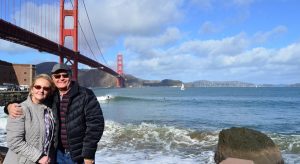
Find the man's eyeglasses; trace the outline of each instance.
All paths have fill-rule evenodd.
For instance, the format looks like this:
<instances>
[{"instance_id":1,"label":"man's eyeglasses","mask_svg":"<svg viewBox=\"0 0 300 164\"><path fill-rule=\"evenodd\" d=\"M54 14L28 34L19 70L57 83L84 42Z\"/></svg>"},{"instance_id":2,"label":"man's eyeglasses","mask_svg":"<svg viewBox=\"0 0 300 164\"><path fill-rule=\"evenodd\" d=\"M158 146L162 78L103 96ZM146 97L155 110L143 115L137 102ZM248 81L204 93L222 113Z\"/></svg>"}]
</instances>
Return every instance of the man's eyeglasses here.
<instances>
[{"instance_id":1,"label":"man's eyeglasses","mask_svg":"<svg viewBox=\"0 0 300 164\"><path fill-rule=\"evenodd\" d=\"M56 79L60 79L61 77L66 78L70 77L69 76L69 74L53 74L53 77Z\"/></svg>"},{"instance_id":2,"label":"man's eyeglasses","mask_svg":"<svg viewBox=\"0 0 300 164\"><path fill-rule=\"evenodd\" d=\"M34 85L33 87L38 90L42 89L46 91L50 91L50 87L44 87L46 86L42 87L41 85Z\"/></svg>"}]
</instances>

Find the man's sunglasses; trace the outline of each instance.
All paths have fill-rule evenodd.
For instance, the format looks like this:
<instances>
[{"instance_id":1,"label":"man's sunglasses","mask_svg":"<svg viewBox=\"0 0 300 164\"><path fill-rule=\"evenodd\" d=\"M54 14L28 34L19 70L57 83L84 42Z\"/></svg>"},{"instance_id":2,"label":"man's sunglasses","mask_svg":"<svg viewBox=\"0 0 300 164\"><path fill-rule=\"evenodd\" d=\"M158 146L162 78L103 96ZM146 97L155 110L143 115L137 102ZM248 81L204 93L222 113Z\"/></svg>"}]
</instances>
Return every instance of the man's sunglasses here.
<instances>
[{"instance_id":1,"label":"man's sunglasses","mask_svg":"<svg viewBox=\"0 0 300 164\"><path fill-rule=\"evenodd\" d=\"M41 85L34 85L33 87L38 90L42 89L46 91L50 91L50 87L44 87L46 86L42 87Z\"/></svg>"},{"instance_id":2,"label":"man's sunglasses","mask_svg":"<svg viewBox=\"0 0 300 164\"><path fill-rule=\"evenodd\" d=\"M69 76L69 74L53 74L53 77L56 79L60 79L61 77L66 78L70 77Z\"/></svg>"}]
</instances>

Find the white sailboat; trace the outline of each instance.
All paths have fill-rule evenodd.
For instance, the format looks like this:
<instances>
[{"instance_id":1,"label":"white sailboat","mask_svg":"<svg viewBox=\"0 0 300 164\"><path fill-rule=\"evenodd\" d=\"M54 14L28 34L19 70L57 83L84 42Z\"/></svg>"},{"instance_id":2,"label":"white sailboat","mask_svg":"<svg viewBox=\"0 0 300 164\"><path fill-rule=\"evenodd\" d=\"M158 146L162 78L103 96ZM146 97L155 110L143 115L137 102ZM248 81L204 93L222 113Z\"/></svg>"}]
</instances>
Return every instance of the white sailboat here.
<instances>
[{"instance_id":1,"label":"white sailboat","mask_svg":"<svg viewBox=\"0 0 300 164\"><path fill-rule=\"evenodd\" d=\"M185 90L185 87L183 83L182 84L180 89L182 90Z\"/></svg>"}]
</instances>

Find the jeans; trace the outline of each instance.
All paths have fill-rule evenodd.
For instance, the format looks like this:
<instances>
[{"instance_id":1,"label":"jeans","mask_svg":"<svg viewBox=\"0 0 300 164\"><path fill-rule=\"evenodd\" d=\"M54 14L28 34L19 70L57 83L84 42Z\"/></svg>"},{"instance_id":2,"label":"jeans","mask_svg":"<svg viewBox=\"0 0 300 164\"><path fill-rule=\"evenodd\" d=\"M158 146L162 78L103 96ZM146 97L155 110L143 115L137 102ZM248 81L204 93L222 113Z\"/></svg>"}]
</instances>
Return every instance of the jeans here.
<instances>
[{"instance_id":1,"label":"jeans","mask_svg":"<svg viewBox=\"0 0 300 164\"><path fill-rule=\"evenodd\" d=\"M75 162L72 160L69 152L66 152L66 153L60 150L57 150L57 156L56 158L57 164L80 164L77 162Z\"/></svg>"}]
</instances>

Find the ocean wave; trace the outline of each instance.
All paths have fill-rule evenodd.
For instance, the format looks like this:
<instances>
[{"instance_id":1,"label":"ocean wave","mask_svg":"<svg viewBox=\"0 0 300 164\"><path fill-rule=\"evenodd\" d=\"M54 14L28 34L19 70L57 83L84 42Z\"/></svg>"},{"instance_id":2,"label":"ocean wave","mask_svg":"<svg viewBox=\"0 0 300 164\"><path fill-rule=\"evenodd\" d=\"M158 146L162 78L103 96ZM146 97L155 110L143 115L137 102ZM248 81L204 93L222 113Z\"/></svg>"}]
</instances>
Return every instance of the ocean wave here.
<instances>
[{"instance_id":1,"label":"ocean wave","mask_svg":"<svg viewBox=\"0 0 300 164\"><path fill-rule=\"evenodd\" d=\"M156 151L171 152L175 153L191 155L191 153L195 155L199 154L204 150L212 150L216 145L218 136L218 132L197 132L192 130L186 129L181 129L171 126L151 124L149 123L142 123L137 125L131 124L121 124L111 121L106 121L106 125L104 134L100 143L100 148L114 149L118 148L123 150L125 149L144 150L156 152Z\"/></svg>"},{"instance_id":2,"label":"ocean wave","mask_svg":"<svg viewBox=\"0 0 300 164\"><path fill-rule=\"evenodd\" d=\"M97 96L97 100L100 101L108 101L114 99L115 97L111 95L107 95L103 96Z\"/></svg>"},{"instance_id":3,"label":"ocean wave","mask_svg":"<svg viewBox=\"0 0 300 164\"><path fill-rule=\"evenodd\" d=\"M99 145L98 153L102 159L97 160L102 162L111 161L107 163L116 163L130 159L135 163L160 163L165 160L169 163L176 163L180 160L180 163L207 163L211 164L214 163L213 158L218 141L218 137L219 131L197 131L190 129L183 129L172 126L158 125L153 123L127 124L122 124L112 121L106 121L106 125L104 133ZM271 137L278 146L282 153L284 160L291 162L300 161L299 151L300 135L271 134L265 133ZM170 160L171 155L176 160ZM110 159L110 157L115 157L117 158Z\"/></svg>"},{"instance_id":4,"label":"ocean wave","mask_svg":"<svg viewBox=\"0 0 300 164\"><path fill-rule=\"evenodd\" d=\"M145 123L145 122L138 124L122 124L112 121L106 121L106 125L104 134L100 143L102 148L114 149L115 148L121 149L123 150L128 148L138 150L163 151L167 152L168 151L185 153L186 154L193 154L195 155L202 151L211 150L215 149L217 145L219 131L208 131L206 130L202 131L198 131L190 129L182 129L172 126L153 124L155 123ZM283 152L295 154L300 154L300 135L290 135L282 134L266 133L275 143Z\"/></svg>"},{"instance_id":5,"label":"ocean wave","mask_svg":"<svg viewBox=\"0 0 300 164\"><path fill-rule=\"evenodd\" d=\"M270 134L271 139L278 145L279 149L284 151L285 153L290 154L288 153L295 154L300 154L300 135L290 134L292 135L284 134Z\"/></svg>"},{"instance_id":6,"label":"ocean wave","mask_svg":"<svg viewBox=\"0 0 300 164\"><path fill-rule=\"evenodd\" d=\"M134 101L140 102L167 103L176 104L195 105L202 105L213 104L217 106L226 106L230 105L232 106L236 106L237 104L242 107L246 107L250 105L259 106L273 107L275 103L277 107L285 108L289 107L300 106L299 102L293 100L287 99L283 99L280 101L276 100L264 99L257 99L246 97L248 98L236 98L212 97L214 98L208 97L175 97L177 96L172 97L150 96L126 96L114 95L106 94L108 95L101 96L97 96L97 100L102 103L107 103L111 101L118 102L122 101L131 102L136 102Z\"/></svg>"},{"instance_id":7,"label":"ocean wave","mask_svg":"<svg viewBox=\"0 0 300 164\"><path fill-rule=\"evenodd\" d=\"M213 157L214 157L214 152L210 151L205 151L201 152L198 156L192 156L183 158L183 157L177 155L171 154L166 154L159 151L157 152L152 153L140 151L130 152L115 152L107 151L102 149L102 150L97 151L95 157L95 163L116 164L129 164L127 163L134 164L179 164L177 163L184 164L190 164L194 163L201 164L215 164Z\"/></svg>"},{"instance_id":8,"label":"ocean wave","mask_svg":"<svg viewBox=\"0 0 300 164\"><path fill-rule=\"evenodd\" d=\"M114 101L165 101L165 99L164 98L154 97L138 97L122 96L106 95L104 96L97 96L97 100L101 102Z\"/></svg>"},{"instance_id":9,"label":"ocean wave","mask_svg":"<svg viewBox=\"0 0 300 164\"><path fill-rule=\"evenodd\" d=\"M103 96L99 96L98 95L97 100L103 103L110 101L119 102L123 101L128 102L144 102L163 103L175 103L195 104L207 103L207 100L202 100L204 99L185 97L186 98L178 97L169 97L151 96L141 96L137 97L133 96L124 96L107 95ZM215 100L210 100L213 101L217 101Z\"/></svg>"},{"instance_id":10,"label":"ocean wave","mask_svg":"<svg viewBox=\"0 0 300 164\"><path fill-rule=\"evenodd\" d=\"M106 120L105 123L105 129L102 138L98 144L98 150L96 156L97 163L121 163L130 160L130 163L164 163L162 162L171 163L191 163L212 164L214 163L213 158L218 141L219 130L216 131L198 130L180 128L172 126L141 122L137 124L127 123L122 124L114 121ZM300 162L300 135L288 134L266 133L278 146L282 153L284 159L287 163ZM0 132L0 140L1 146L5 146L5 141L6 131L5 133L6 118L1 118L0 123L1 127Z\"/></svg>"}]
</instances>

